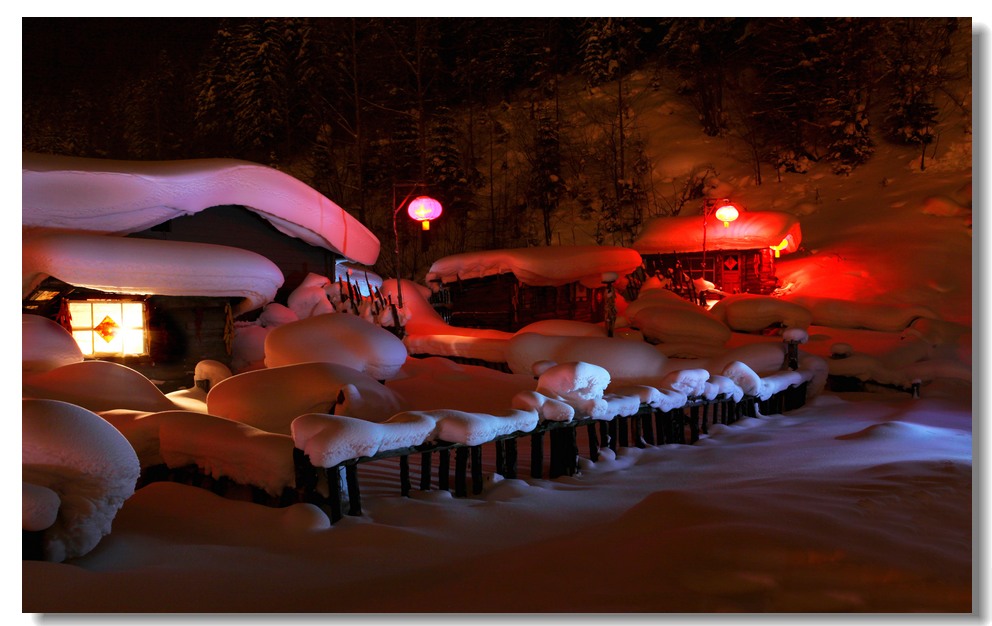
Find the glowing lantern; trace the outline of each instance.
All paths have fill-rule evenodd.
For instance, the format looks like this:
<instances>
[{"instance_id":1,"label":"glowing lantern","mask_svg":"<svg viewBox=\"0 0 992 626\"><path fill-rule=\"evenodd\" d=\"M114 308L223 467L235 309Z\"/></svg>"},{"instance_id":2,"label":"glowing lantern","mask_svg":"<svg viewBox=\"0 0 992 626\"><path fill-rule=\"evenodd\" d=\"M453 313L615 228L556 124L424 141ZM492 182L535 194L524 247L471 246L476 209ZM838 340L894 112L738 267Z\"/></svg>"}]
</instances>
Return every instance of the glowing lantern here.
<instances>
[{"instance_id":1,"label":"glowing lantern","mask_svg":"<svg viewBox=\"0 0 992 626\"><path fill-rule=\"evenodd\" d=\"M422 229L426 231L430 229L430 221L435 219L441 215L443 209L439 201L427 196L421 196L412 200L408 206L408 214L413 219L422 223Z\"/></svg>"},{"instance_id":2,"label":"glowing lantern","mask_svg":"<svg viewBox=\"0 0 992 626\"><path fill-rule=\"evenodd\" d=\"M777 245L773 245L769 246L774 252L775 258L779 258L781 250L785 249L789 244L789 240L787 236Z\"/></svg>"},{"instance_id":3,"label":"glowing lantern","mask_svg":"<svg viewBox=\"0 0 992 626\"><path fill-rule=\"evenodd\" d=\"M719 220L722 221L725 227L729 227L729 223L736 220L740 214L738 209L733 203L727 203L717 208L714 212L715 217Z\"/></svg>"}]
</instances>

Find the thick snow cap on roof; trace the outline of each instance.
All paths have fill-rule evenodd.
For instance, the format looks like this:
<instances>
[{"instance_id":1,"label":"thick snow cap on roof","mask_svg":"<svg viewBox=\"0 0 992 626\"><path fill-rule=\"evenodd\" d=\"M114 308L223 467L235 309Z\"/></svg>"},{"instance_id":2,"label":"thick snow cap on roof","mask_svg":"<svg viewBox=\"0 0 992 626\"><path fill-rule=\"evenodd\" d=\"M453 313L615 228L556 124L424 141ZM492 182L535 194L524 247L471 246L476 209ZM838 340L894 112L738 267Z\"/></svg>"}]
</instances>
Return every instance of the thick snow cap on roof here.
<instances>
[{"instance_id":1,"label":"thick snow cap on roof","mask_svg":"<svg viewBox=\"0 0 992 626\"><path fill-rule=\"evenodd\" d=\"M276 169L245 161L230 159L206 159L146 162L93 159L24 153L22 163L22 227L115 234L125 234L141 231L180 216L193 214L214 206L241 205L263 217L282 233L341 254L351 260L370 265L377 261L380 245L375 235L339 206L301 181Z\"/></svg>"},{"instance_id":2,"label":"thick snow cap on roof","mask_svg":"<svg viewBox=\"0 0 992 626\"><path fill-rule=\"evenodd\" d=\"M252 310L272 301L284 280L281 270L267 258L248 250L211 244L129 238L93 234L48 232L24 236L22 251L22 292L25 297L48 275L73 285L112 293L181 296L241 297L236 313Z\"/></svg>"},{"instance_id":3,"label":"thick snow cap on roof","mask_svg":"<svg viewBox=\"0 0 992 626\"><path fill-rule=\"evenodd\" d=\"M786 246L780 249L781 254L795 252L800 245L802 236L798 218L788 213L769 211L754 212L742 211L737 219L726 226L714 217L707 218L706 228L706 250L743 250L779 246L785 240ZM660 217L647 222L641 233L631 246L641 254L661 254L698 252L703 250L703 215Z\"/></svg>"},{"instance_id":4,"label":"thick snow cap on roof","mask_svg":"<svg viewBox=\"0 0 992 626\"><path fill-rule=\"evenodd\" d=\"M637 251L622 246L555 246L494 250L464 253L448 256L436 261L431 267L427 275L427 281L439 280L445 283L490 276L505 273L512 273L521 283L533 286L560 286L572 282L580 282L587 287L602 286L604 273L611 272L622 277L641 265L642 261Z\"/></svg>"}]
</instances>

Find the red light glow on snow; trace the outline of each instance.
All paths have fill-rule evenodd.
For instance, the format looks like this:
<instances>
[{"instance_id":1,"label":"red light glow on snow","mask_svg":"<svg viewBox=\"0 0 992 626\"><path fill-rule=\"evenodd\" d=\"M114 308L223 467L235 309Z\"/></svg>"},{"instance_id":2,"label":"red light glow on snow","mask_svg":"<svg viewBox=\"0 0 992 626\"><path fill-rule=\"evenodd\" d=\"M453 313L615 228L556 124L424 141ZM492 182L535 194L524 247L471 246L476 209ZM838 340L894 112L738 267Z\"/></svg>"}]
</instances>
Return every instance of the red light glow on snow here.
<instances>
[{"instance_id":1,"label":"red light glow on snow","mask_svg":"<svg viewBox=\"0 0 992 626\"><path fill-rule=\"evenodd\" d=\"M408 206L408 213L411 218L422 223L423 230L429 230L429 225L430 221L435 219L442 214L442 207L439 201L427 196L420 196L411 201Z\"/></svg>"}]
</instances>

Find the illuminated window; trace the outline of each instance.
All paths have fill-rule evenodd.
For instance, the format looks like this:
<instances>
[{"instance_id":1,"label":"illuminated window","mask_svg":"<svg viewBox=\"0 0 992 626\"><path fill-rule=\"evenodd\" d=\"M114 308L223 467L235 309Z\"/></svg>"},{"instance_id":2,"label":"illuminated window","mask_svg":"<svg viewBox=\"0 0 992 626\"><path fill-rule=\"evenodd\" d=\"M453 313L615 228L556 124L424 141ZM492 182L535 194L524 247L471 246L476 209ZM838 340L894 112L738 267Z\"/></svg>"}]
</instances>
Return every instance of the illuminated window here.
<instances>
[{"instance_id":1,"label":"illuminated window","mask_svg":"<svg viewBox=\"0 0 992 626\"><path fill-rule=\"evenodd\" d=\"M147 354L144 302L138 301L101 300L69 301L69 310L71 317L72 334L84 355L89 356L130 356Z\"/></svg>"}]
</instances>

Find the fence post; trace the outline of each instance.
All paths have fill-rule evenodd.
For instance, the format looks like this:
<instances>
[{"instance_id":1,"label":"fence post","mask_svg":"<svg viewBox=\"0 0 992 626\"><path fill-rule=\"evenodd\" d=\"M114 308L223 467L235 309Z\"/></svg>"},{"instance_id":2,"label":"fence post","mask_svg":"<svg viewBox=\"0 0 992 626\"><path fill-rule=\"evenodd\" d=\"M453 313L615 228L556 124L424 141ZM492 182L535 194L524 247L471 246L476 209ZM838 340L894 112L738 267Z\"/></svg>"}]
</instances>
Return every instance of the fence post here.
<instances>
[{"instance_id":1,"label":"fence post","mask_svg":"<svg viewBox=\"0 0 992 626\"><path fill-rule=\"evenodd\" d=\"M410 487L409 464L409 459L408 455L401 455L399 458L400 482L401 492L401 496L405 497L409 497Z\"/></svg>"},{"instance_id":2,"label":"fence post","mask_svg":"<svg viewBox=\"0 0 992 626\"><path fill-rule=\"evenodd\" d=\"M450 450L446 448L439 452L438 483L440 490L449 491L450 467Z\"/></svg>"},{"instance_id":3,"label":"fence post","mask_svg":"<svg viewBox=\"0 0 992 626\"><path fill-rule=\"evenodd\" d=\"M432 456L432 452L423 452L421 455L421 464L420 487L420 491L429 491L431 488L431 476Z\"/></svg>"},{"instance_id":4,"label":"fence post","mask_svg":"<svg viewBox=\"0 0 992 626\"><path fill-rule=\"evenodd\" d=\"M536 432L531 435L531 477L539 479L543 477L543 432Z\"/></svg>"},{"instance_id":5,"label":"fence post","mask_svg":"<svg viewBox=\"0 0 992 626\"><path fill-rule=\"evenodd\" d=\"M347 487L348 487L349 506L349 510L348 514L352 516L362 516L361 498L357 472L357 464L350 464L345 466Z\"/></svg>"}]
</instances>

